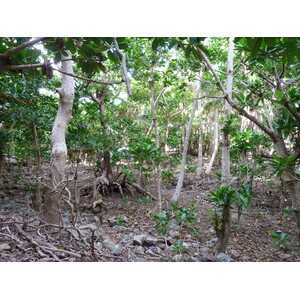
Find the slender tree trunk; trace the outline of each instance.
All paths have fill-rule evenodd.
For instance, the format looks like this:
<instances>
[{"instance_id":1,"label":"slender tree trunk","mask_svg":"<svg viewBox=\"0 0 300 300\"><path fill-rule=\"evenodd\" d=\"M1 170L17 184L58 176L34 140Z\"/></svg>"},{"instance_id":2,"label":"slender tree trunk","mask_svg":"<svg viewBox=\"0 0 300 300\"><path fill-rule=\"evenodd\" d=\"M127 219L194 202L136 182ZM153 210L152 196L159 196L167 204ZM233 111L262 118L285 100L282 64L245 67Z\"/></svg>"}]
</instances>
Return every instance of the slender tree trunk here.
<instances>
[{"instance_id":1,"label":"slender tree trunk","mask_svg":"<svg viewBox=\"0 0 300 300\"><path fill-rule=\"evenodd\" d=\"M196 178L200 179L202 177L203 173L203 134L202 115L202 109L201 104L199 99L199 105L198 103L199 109L199 114L198 118L199 124L198 122L199 127L199 131L198 150L198 158L196 174Z\"/></svg>"},{"instance_id":2,"label":"slender tree trunk","mask_svg":"<svg viewBox=\"0 0 300 300\"><path fill-rule=\"evenodd\" d=\"M150 75L149 86L150 94L150 98L152 113L152 121L155 132L155 137L156 149L159 149L160 145L159 131L157 117L156 105L154 97L154 63L151 64ZM162 209L161 185L161 164L157 162L156 166L157 180L157 195L158 201L159 213L161 213Z\"/></svg>"},{"instance_id":3,"label":"slender tree trunk","mask_svg":"<svg viewBox=\"0 0 300 300\"><path fill-rule=\"evenodd\" d=\"M42 166L40 146L36 125L34 124L32 128L35 143L36 159L36 165L35 176L37 177L35 194L32 200L32 204L34 208L38 211L40 210L42 203L42 185L41 181L42 171Z\"/></svg>"},{"instance_id":4,"label":"slender tree trunk","mask_svg":"<svg viewBox=\"0 0 300 300\"><path fill-rule=\"evenodd\" d=\"M105 141L106 140L108 139L108 132L106 127L105 118L105 106L104 102L105 96L105 88L104 88L96 94L97 98L92 95L92 100L98 104L99 105L100 117L100 122L102 129L102 135ZM102 176L106 179L110 181L113 179L113 175L111 166L110 153L109 151L105 150L103 154L101 168L102 166Z\"/></svg>"},{"instance_id":5,"label":"slender tree trunk","mask_svg":"<svg viewBox=\"0 0 300 300\"><path fill-rule=\"evenodd\" d=\"M65 138L67 126L71 118L74 95L74 78L64 74L62 76L62 85L60 89L57 89L60 99L59 107L56 115L52 130L51 141L51 156L50 175L50 179L47 185L44 195L43 212L43 218L45 222L52 224L59 224L64 220L61 220L60 203L60 198L64 191L65 187L64 178L65 180L65 170L67 155L67 147ZM70 52L67 56L62 55L62 71L64 72L73 74L72 59Z\"/></svg>"},{"instance_id":6,"label":"slender tree trunk","mask_svg":"<svg viewBox=\"0 0 300 300\"><path fill-rule=\"evenodd\" d=\"M217 253L226 252L228 244L231 231L231 211L230 204L223 206L222 211L222 227L217 239L216 249ZM229 132L223 132L222 135L222 185L228 185L230 181L230 151ZM227 73L227 83L226 90L229 97L232 98L233 69L233 51L234 47L233 38L229 38L228 56ZM228 118L231 113L232 109L228 102L226 100L225 107L225 118Z\"/></svg>"},{"instance_id":7,"label":"slender tree trunk","mask_svg":"<svg viewBox=\"0 0 300 300\"><path fill-rule=\"evenodd\" d=\"M203 134L202 115L202 100L200 99L200 95L199 93L198 106L198 122L199 130L198 149L198 160L197 164L196 175L195 177L199 179L202 177L203 169ZM201 80L203 76L203 68L202 66L200 73L199 89L201 89Z\"/></svg>"},{"instance_id":8,"label":"slender tree trunk","mask_svg":"<svg viewBox=\"0 0 300 300\"><path fill-rule=\"evenodd\" d=\"M206 175L208 175L211 173L212 167L216 157L218 151L219 143L219 116L218 109L215 109L214 116L214 146L212 156L208 166L205 172Z\"/></svg>"},{"instance_id":9,"label":"slender tree trunk","mask_svg":"<svg viewBox=\"0 0 300 300\"><path fill-rule=\"evenodd\" d=\"M229 184L230 176L230 150L229 133L227 132L222 132L222 183L223 185L227 185ZM229 38L228 60L227 71L227 84L226 91L230 98L232 98L232 94L233 72L233 50L234 46L233 42L233 38ZM232 111L231 105L226 101L225 102L225 119L229 117Z\"/></svg>"},{"instance_id":10,"label":"slender tree trunk","mask_svg":"<svg viewBox=\"0 0 300 300\"><path fill-rule=\"evenodd\" d=\"M171 199L172 202L177 202L180 196L181 191L183 184L185 172L185 166L188 148L189 141L190 135L192 128L194 117L197 105L198 99L199 101L200 90L200 86L198 86L196 93L196 94L191 113L188 126L186 132L186 133L183 150L181 164L181 166L177 183L176 187Z\"/></svg>"}]
</instances>

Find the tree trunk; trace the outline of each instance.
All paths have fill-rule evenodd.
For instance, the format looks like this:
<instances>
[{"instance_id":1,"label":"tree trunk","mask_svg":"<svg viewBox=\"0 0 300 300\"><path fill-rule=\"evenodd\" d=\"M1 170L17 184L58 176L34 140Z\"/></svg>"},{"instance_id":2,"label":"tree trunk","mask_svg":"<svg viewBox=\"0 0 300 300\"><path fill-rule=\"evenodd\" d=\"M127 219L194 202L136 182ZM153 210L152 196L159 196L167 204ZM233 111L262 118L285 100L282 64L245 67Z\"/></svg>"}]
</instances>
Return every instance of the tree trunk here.
<instances>
[{"instance_id":1,"label":"tree trunk","mask_svg":"<svg viewBox=\"0 0 300 300\"><path fill-rule=\"evenodd\" d=\"M150 94L150 98L152 114L153 125L155 132L155 137L156 149L158 150L160 146L159 131L158 125L157 116L156 106L154 98L154 63L151 64L150 75L149 86ZM161 213L162 209L161 185L161 167L160 163L156 163L157 183L157 195L158 201L159 213Z\"/></svg>"},{"instance_id":2,"label":"tree trunk","mask_svg":"<svg viewBox=\"0 0 300 300\"><path fill-rule=\"evenodd\" d=\"M200 85L199 85L196 92L196 96L193 105L190 117L188 126L186 132L186 133L183 150L181 164L181 166L177 183L176 187L171 199L171 202L177 202L180 196L181 191L183 183L185 172L185 166L189 141L190 135L192 128L195 113L200 93Z\"/></svg>"},{"instance_id":3,"label":"tree trunk","mask_svg":"<svg viewBox=\"0 0 300 300\"><path fill-rule=\"evenodd\" d=\"M65 170L67 155L67 147L65 138L67 126L71 118L74 95L74 78L64 74L62 76L62 85L60 89L57 89L60 99L59 107L56 115L52 130L51 141L51 154L50 177L44 192L43 215L43 220L48 223L57 225L62 222L60 208L60 200L65 188L64 182L65 176ZM62 55L62 71L68 73L73 73L71 55L68 51L68 56Z\"/></svg>"},{"instance_id":4,"label":"tree trunk","mask_svg":"<svg viewBox=\"0 0 300 300\"><path fill-rule=\"evenodd\" d=\"M219 118L218 109L215 109L214 116L214 127L215 125L214 132L214 144L213 153L211 159L207 168L205 172L206 175L209 175L211 172L212 167L216 157L218 151L219 143Z\"/></svg>"},{"instance_id":5,"label":"tree trunk","mask_svg":"<svg viewBox=\"0 0 300 300\"><path fill-rule=\"evenodd\" d=\"M224 185L228 185L230 180L230 150L229 133L227 132L222 132L222 184ZM227 71L227 84L226 91L230 98L232 98L232 94L233 72L233 50L234 46L233 42L233 38L229 38L228 60ZM232 109L230 104L226 101L225 104L225 119L226 119L230 116Z\"/></svg>"},{"instance_id":6,"label":"tree trunk","mask_svg":"<svg viewBox=\"0 0 300 300\"><path fill-rule=\"evenodd\" d=\"M100 117L100 122L102 129L102 135L105 141L106 140L108 139L108 133L105 122L105 108L104 104L105 94L105 89L104 87L101 91L97 92L97 97L92 96L93 101L97 103L99 105ZM102 157L101 162L102 176L109 181L112 181L113 177L110 158L110 152L106 150L105 150Z\"/></svg>"},{"instance_id":7,"label":"tree trunk","mask_svg":"<svg viewBox=\"0 0 300 300\"><path fill-rule=\"evenodd\" d=\"M41 181L42 171L42 164L41 157L40 144L37 131L36 125L34 124L32 128L35 143L36 159L36 166L35 175L37 179L36 180L36 187L35 194L33 197L32 202L33 208L39 211L41 207L42 203L42 185Z\"/></svg>"},{"instance_id":8,"label":"tree trunk","mask_svg":"<svg viewBox=\"0 0 300 300\"><path fill-rule=\"evenodd\" d=\"M231 231L231 212L230 203L222 207L222 227L219 233L216 248L217 253L226 252L228 244ZM222 185L228 185L230 180L230 151L229 132L223 132L222 135ZM233 69L233 48L234 50L233 38L229 38L228 58L227 73L227 82L226 91L230 98L232 98ZM225 119L231 114L232 108L226 100L225 107Z\"/></svg>"},{"instance_id":9,"label":"tree trunk","mask_svg":"<svg viewBox=\"0 0 300 300\"><path fill-rule=\"evenodd\" d=\"M198 102L198 122L199 130L198 149L198 160L197 165L196 174L195 178L199 179L202 177L203 169L203 134L202 115L202 105L201 100L199 97ZM202 66L200 73L199 89L200 87L201 89L201 80L203 76L203 68ZM199 96L200 97L200 93Z\"/></svg>"}]
</instances>

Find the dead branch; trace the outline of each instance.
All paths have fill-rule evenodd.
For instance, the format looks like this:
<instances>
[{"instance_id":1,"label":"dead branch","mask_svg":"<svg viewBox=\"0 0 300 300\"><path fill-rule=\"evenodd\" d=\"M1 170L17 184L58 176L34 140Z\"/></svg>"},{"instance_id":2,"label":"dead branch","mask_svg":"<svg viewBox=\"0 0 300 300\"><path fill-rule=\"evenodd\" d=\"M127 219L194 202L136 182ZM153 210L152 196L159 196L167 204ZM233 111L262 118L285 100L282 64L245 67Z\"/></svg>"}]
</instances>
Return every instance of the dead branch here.
<instances>
[{"instance_id":1,"label":"dead branch","mask_svg":"<svg viewBox=\"0 0 300 300\"><path fill-rule=\"evenodd\" d=\"M131 185L138 191L143 194L147 195L152 198L152 199L156 201L158 200L157 197L153 196L150 192L146 191L146 190L136 183L133 182L129 184Z\"/></svg>"}]
</instances>

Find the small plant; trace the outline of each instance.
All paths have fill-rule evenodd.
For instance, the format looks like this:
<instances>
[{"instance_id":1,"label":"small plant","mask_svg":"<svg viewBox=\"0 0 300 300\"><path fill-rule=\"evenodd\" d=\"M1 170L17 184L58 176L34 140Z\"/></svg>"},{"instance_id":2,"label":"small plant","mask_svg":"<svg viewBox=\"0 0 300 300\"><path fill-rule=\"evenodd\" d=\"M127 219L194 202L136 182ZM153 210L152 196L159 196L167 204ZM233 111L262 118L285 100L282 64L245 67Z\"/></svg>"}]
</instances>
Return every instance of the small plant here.
<instances>
[{"instance_id":1,"label":"small plant","mask_svg":"<svg viewBox=\"0 0 300 300\"><path fill-rule=\"evenodd\" d=\"M283 216L286 217L290 216L290 214L291 214L293 210L292 207L288 206L287 206L283 208L282 213L283 211Z\"/></svg>"},{"instance_id":2,"label":"small plant","mask_svg":"<svg viewBox=\"0 0 300 300\"><path fill-rule=\"evenodd\" d=\"M128 196L124 196L126 197L122 198L122 201L126 203L130 202L129 201L129 197Z\"/></svg>"},{"instance_id":3,"label":"small plant","mask_svg":"<svg viewBox=\"0 0 300 300\"><path fill-rule=\"evenodd\" d=\"M291 234L289 234L282 232L271 232L270 235L271 239L275 242L275 248L281 248L285 251L287 251L291 246L292 245L290 241L289 243L289 240L291 236Z\"/></svg>"},{"instance_id":4,"label":"small plant","mask_svg":"<svg viewBox=\"0 0 300 300\"><path fill-rule=\"evenodd\" d=\"M127 222L128 221L124 218L122 217L118 217L116 218L117 220L117 225L120 226L125 226Z\"/></svg>"},{"instance_id":5,"label":"small plant","mask_svg":"<svg viewBox=\"0 0 300 300\"><path fill-rule=\"evenodd\" d=\"M222 173L220 172L216 172L216 182L220 184L221 183Z\"/></svg>"},{"instance_id":6,"label":"small plant","mask_svg":"<svg viewBox=\"0 0 300 300\"><path fill-rule=\"evenodd\" d=\"M251 189L251 185L249 184L243 184L238 190L237 197L238 215L238 219L239 221L242 213L242 210L246 210L249 209L252 204L252 199L253 193Z\"/></svg>"},{"instance_id":7,"label":"small plant","mask_svg":"<svg viewBox=\"0 0 300 300\"><path fill-rule=\"evenodd\" d=\"M168 170L162 170L161 174L162 176L162 180L165 182L169 182L171 181L173 176L173 172Z\"/></svg>"},{"instance_id":8,"label":"small plant","mask_svg":"<svg viewBox=\"0 0 300 300\"><path fill-rule=\"evenodd\" d=\"M228 185L229 186L224 185L224 186L217 187L216 192L210 192L210 194L208 198L211 201L215 203L215 206L221 208L219 207L230 206L232 209L231 205L237 200L237 194L235 190L232 186Z\"/></svg>"},{"instance_id":9,"label":"small plant","mask_svg":"<svg viewBox=\"0 0 300 300\"><path fill-rule=\"evenodd\" d=\"M149 196L145 196L147 197L139 198L137 201L137 203L143 205L147 205L151 203L151 198Z\"/></svg>"},{"instance_id":10,"label":"small plant","mask_svg":"<svg viewBox=\"0 0 300 300\"><path fill-rule=\"evenodd\" d=\"M189 173L195 173L197 169L197 165L187 165L186 172Z\"/></svg>"},{"instance_id":11,"label":"small plant","mask_svg":"<svg viewBox=\"0 0 300 300\"><path fill-rule=\"evenodd\" d=\"M160 234L161 233L162 235L166 235L169 230L169 226L170 218L169 214L164 210L161 214L158 214L154 215L154 219L155 219L157 223L156 227L158 228Z\"/></svg>"},{"instance_id":12,"label":"small plant","mask_svg":"<svg viewBox=\"0 0 300 300\"><path fill-rule=\"evenodd\" d=\"M186 247L181 244L181 241L176 241L172 246L172 252L176 254L182 254L186 249Z\"/></svg>"},{"instance_id":13,"label":"small plant","mask_svg":"<svg viewBox=\"0 0 300 300\"><path fill-rule=\"evenodd\" d=\"M194 223L193 222L197 221L198 218L195 206L195 204L191 204L189 208L181 207L174 203L171 203L172 209L175 214L175 218L181 223L184 224Z\"/></svg>"}]
</instances>

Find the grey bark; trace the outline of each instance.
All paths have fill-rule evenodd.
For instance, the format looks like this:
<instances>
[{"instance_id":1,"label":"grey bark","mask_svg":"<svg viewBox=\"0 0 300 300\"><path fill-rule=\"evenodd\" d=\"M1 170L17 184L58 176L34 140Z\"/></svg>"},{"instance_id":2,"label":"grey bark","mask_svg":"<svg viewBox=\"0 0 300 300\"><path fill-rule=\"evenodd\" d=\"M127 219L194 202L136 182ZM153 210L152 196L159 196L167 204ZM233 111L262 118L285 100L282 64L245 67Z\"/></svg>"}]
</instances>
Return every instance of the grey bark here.
<instances>
[{"instance_id":1,"label":"grey bark","mask_svg":"<svg viewBox=\"0 0 300 300\"><path fill-rule=\"evenodd\" d=\"M74 78L63 73L62 78L62 86L57 91L60 97L60 101L59 106L52 129L51 140L51 154L50 177L47 183L44 194L43 212L43 220L48 223L57 225L61 223L60 200L65 188L65 170L67 155L67 151L66 138L65 140L67 126L71 118L74 95ZM62 71L68 73L73 74L72 59L70 52L67 56L62 55Z\"/></svg>"},{"instance_id":2,"label":"grey bark","mask_svg":"<svg viewBox=\"0 0 300 300\"><path fill-rule=\"evenodd\" d=\"M171 199L171 202L177 202L180 196L183 184L185 172L185 166L187 154L189 140L192 127L195 113L200 93L200 85L198 85L195 98L193 104L188 126L186 132L186 133L183 150L181 164L180 170L176 187Z\"/></svg>"}]
</instances>

